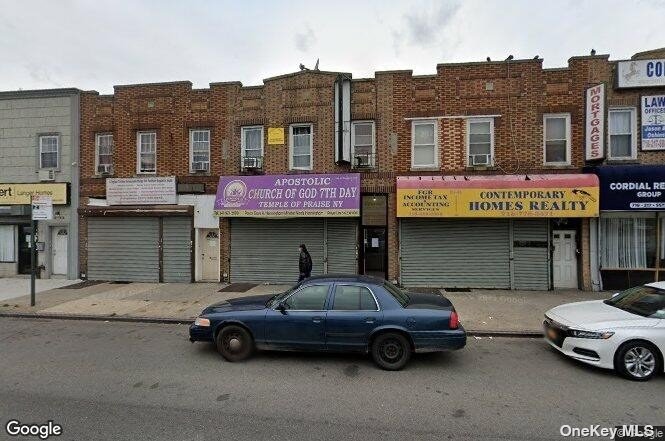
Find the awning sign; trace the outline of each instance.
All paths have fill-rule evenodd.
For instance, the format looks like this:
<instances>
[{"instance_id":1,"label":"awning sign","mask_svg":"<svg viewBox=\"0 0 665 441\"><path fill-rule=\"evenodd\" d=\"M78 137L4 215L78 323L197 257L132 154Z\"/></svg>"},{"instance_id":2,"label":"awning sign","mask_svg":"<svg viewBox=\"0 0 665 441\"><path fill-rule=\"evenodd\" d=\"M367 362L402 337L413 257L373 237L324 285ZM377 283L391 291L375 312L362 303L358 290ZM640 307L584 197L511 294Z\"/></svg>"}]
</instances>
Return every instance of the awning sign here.
<instances>
[{"instance_id":1,"label":"awning sign","mask_svg":"<svg viewBox=\"0 0 665 441\"><path fill-rule=\"evenodd\" d=\"M49 196L52 200L52 204L59 205L65 205L68 203L67 198L67 184L63 183L41 184L42 183L26 184L0 183L0 205L27 205L31 204L31 197L37 195Z\"/></svg>"},{"instance_id":2,"label":"awning sign","mask_svg":"<svg viewBox=\"0 0 665 441\"><path fill-rule=\"evenodd\" d=\"M642 124L641 130L642 140L642 150L665 150L665 95L659 95L657 96L642 96L641 116Z\"/></svg>"},{"instance_id":3,"label":"awning sign","mask_svg":"<svg viewBox=\"0 0 665 441\"><path fill-rule=\"evenodd\" d=\"M355 217L360 215L360 174L304 174L300 175L225 176L220 177L215 204L215 215L223 217L267 217L271 218L288 217Z\"/></svg>"},{"instance_id":4,"label":"awning sign","mask_svg":"<svg viewBox=\"0 0 665 441\"><path fill-rule=\"evenodd\" d=\"M475 218L532 218L555 217L597 217L599 212L599 197L598 180L595 175L544 175L524 176L473 177L449 176L397 177L397 217L452 217Z\"/></svg>"},{"instance_id":5,"label":"awning sign","mask_svg":"<svg viewBox=\"0 0 665 441\"><path fill-rule=\"evenodd\" d=\"M665 166L651 165L649 166L610 166L600 167L595 169L600 181L601 210L628 211L665 211Z\"/></svg>"}]
</instances>

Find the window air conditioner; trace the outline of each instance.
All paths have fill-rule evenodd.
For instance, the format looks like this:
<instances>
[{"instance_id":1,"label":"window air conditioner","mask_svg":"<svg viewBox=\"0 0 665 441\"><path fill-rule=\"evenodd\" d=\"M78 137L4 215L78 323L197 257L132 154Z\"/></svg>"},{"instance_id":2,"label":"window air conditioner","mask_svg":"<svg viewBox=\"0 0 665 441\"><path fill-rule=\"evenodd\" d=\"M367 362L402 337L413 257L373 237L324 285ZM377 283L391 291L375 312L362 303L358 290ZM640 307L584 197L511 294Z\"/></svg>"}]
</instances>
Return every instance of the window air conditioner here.
<instances>
[{"instance_id":1,"label":"window air conditioner","mask_svg":"<svg viewBox=\"0 0 665 441\"><path fill-rule=\"evenodd\" d=\"M193 162L193 171L208 171L209 169L209 163L207 162L199 161L195 161L197 162Z\"/></svg>"},{"instance_id":2,"label":"window air conditioner","mask_svg":"<svg viewBox=\"0 0 665 441\"><path fill-rule=\"evenodd\" d=\"M483 165L490 165L490 155L488 154L473 154L475 155L470 155L470 161L472 166Z\"/></svg>"},{"instance_id":3,"label":"window air conditioner","mask_svg":"<svg viewBox=\"0 0 665 441\"><path fill-rule=\"evenodd\" d=\"M111 164L99 164L97 168L97 172L101 174L111 174L113 170L113 168Z\"/></svg>"},{"instance_id":4,"label":"window air conditioner","mask_svg":"<svg viewBox=\"0 0 665 441\"><path fill-rule=\"evenodd\" d=\"M370 155L359 155L355 157L355 166L358 168L367 168L372 167L372 159Z\"/></svg>"},{"instance_id":5,"label":"window air conditioner","mask_svg":"<svg viewBox=\"0 0 665 441\"><path fill-rule=\"evenodd\" d=\"M258 168L260 167L259 162L259 158L255 157L244 157L243 160L243 168Z\"/></svg>"},{"instance_id":6,"label":"window air conditioner","mask_svg":"<svg viewBox=\"0 0 665 441\"><path fill-rule=\"evenodd\" d=\"M42 181L54 181L55 179L55 171L53 170L39 170L39 180Z\"/></svg>"}]
</instances>

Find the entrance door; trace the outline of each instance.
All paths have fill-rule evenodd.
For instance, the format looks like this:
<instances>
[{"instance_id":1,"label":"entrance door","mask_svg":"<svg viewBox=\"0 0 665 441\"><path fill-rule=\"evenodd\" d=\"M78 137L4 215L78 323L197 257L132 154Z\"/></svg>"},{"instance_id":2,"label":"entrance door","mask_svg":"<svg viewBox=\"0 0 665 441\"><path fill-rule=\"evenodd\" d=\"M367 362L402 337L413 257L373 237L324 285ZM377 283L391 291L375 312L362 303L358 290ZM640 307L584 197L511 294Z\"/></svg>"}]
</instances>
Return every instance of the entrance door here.
<instances>
[{"instance_id":1,"label":"entrance door","mask_svg":"<svg viewBox=\"0 0 665 441\"><path fill-rule=\"evenodd\" d=\"M364 227L363 232L364 240L363 273L369 275L384 279L386 276L386 227Z\"/></svg>"},{"instance_id":2,"label":"entrance door","mask_svg":"<svg viewBox=\"0 0 665 441\"><path fill-rule=\"evenodd\" d=\"M68 236L68 232L67 228L61 227L55 227L51 229L51 247L52 251L51 255L52 267L52 275L66 275L67 273Z\"/></svg>"},{"instance_id":3,"label":"entrance door","mask_svg":"<svg viewBox=\"0 0 665 441\"><path fill-rule=\"evenodd\" d=\"M31 225L18 225L19 232L19 236L18 253L18 274L30 274L31 270L30 240L31 229Z\"/></svg>"},{"instance_id":4,"label":"entrance door","mask_svg":"<svg viewBox=\"0 0 665 441\"><path fill-rule=\"evenodd\" d=\"M199 252L200 278L201 281L207 281L218 282L220 273L219 258L219 233L217 229L199 229Z\"/></svg>"},{"instance_id":5,"label":"entrance door","mask_svg":"<svg viewBox=\"0 0 665 441\"><path fill-rule=\"evenodd\" d=\"M578 288L577 271L576 238L576 230L553 230L553 244L554 249L552 263L553 271L553 280L554 288Z\"/></svg>"}]
</instances>

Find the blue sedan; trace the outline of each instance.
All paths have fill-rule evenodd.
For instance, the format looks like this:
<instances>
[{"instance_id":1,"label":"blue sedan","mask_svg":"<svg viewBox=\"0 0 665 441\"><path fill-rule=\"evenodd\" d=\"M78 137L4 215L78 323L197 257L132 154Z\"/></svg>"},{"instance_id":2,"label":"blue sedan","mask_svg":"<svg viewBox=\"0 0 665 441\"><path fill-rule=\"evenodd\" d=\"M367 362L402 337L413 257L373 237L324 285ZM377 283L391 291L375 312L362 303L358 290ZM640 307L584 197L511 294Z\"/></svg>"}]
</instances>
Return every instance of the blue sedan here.
<instances>
[{"instance_id":1,"label":"blue sedan","mask_svg":"<svg viewBox=\"0 0 665 441\"><path fill-rule=\"evenodd\" d=\"M466 332L459 322L458 315L449 300L438 294L419 294L407 292L384 280L365 276L328 276L307 278L282 294L270 296L255 296L232 299L208 306L190 327L190 341L214 342L221 355L228 361L241 361L250 356L255 349L351 352L370 353L378 366L388 370L399 370L407 363L412 353L462 349L466 343Z\"/></svg>"}]
</instances>

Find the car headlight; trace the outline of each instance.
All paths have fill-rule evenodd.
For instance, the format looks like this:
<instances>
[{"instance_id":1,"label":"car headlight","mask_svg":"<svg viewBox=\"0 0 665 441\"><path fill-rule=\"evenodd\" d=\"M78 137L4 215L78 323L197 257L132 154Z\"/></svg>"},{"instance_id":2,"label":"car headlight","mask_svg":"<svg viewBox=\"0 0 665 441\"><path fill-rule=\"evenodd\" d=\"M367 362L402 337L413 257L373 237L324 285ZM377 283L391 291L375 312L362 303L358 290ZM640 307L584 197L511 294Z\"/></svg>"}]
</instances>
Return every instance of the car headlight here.
<instances>
[{"instance_id":1,"label":"car headlight","mask_svg":"<svg viewBox=\"0 0 665 441\"><path fill-rule=\"evenodd\" d=\"M210 325L210 320L207 318L201 317L197 317L195 320L194 324L198 326L205 327L209 327Z\"/></svg>"},{"instance_id":2,"label":"car headlight","mask_svg":"<svg viewBox=\"0 0 665 441\"><path fill-rule=\"evenodd\" d=\"M614 332L607 331L599 332L587 331L581 330L569 329L570 336L577 338L600 339L608 339L614 335Z\"/></svg>"}]
</instances>

